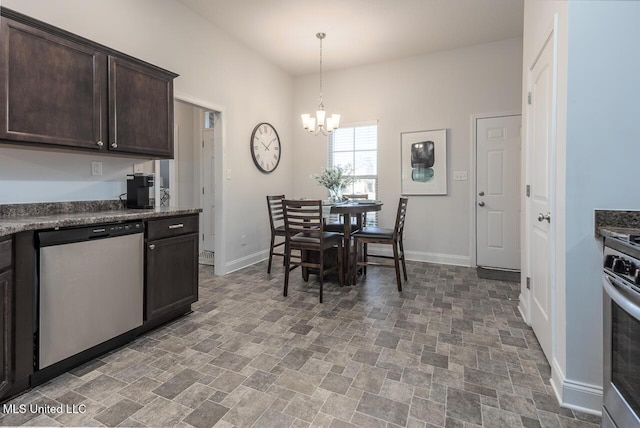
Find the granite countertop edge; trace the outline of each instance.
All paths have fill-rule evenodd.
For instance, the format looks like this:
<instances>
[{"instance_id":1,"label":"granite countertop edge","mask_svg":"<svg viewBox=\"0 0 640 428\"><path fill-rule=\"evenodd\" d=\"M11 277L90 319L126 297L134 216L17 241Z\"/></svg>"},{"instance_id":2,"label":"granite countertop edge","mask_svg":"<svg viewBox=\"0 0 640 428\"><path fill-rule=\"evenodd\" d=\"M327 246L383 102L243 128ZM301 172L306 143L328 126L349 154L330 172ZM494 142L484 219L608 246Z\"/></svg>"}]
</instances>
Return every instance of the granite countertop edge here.
<instances>
[{"instance_id":1,"label":"granite countertop edge","mask_svg":"<svg viewBox=\"0 0 640 428\"><path fill-rule=\"evenodd\" d=\"M166 207L146 209L126 209L70 213L32 216L10 217L0 217L0 237L26 231L31 231L61 227L68 227L86 225L97 223L103 223L156 218L199 213L202 212L202 208Z\"/></svg>"}]
</instances>

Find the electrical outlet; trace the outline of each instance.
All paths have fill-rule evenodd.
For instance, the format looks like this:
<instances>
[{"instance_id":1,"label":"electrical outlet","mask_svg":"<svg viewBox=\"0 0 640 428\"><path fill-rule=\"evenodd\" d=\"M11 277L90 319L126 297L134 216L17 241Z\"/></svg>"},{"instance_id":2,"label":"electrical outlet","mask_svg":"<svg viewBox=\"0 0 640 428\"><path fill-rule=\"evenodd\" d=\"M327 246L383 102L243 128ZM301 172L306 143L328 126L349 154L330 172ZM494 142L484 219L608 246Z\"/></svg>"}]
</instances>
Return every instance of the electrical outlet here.
<instances>
[{"instance_id":1,"label":"electrical outlet","mask_svg":"<svg viewBox=\"0 0 640 428\"><path fill-rule=\"evenodd\" d=\"M133 172L136 173L143 173L144 169L144 164L142 163L134 163L133 168Z\"/></svg>"},{"instance_id":2,"label":"electrical outlet","mask_svg":"<svg viewBox=\"0 0 640 428\"><path fill-rule=\"evenodd\" d=\"M231 169L227 169L226 175L226 179L229 180L231 180Z\"/></svg>"},{"instance_id":3,"label":"electrical outlet","mask_svg":"<svg viewBox=\"0 0 640 428\"><path fill-rule=\"evenodd\" d=\"M241 246L245 246L246 244L246 235L242 235L241 238Z\"/></svg>"},{"instance_id":4,"label":"electrical outlet","mask_svg":"<svg viewBox=\"0 0 640 428\"><path fill-rule=\"evenodd\" d=\"M102 163L103 162L92 162L92 170L91 175L94 176L100 176L103 174Z\"/></svg>"},{"instance_id":5,"label":"electrical outlet","mask_svg":"<svg viewBox=\"0 0 640 428\"><path fill-rule=\"evenodd\" d=\"M456 181L467 181L468 177L467 175L467 171L455 171L453 176L453 180Z\"/></svg>"}]
</instances>

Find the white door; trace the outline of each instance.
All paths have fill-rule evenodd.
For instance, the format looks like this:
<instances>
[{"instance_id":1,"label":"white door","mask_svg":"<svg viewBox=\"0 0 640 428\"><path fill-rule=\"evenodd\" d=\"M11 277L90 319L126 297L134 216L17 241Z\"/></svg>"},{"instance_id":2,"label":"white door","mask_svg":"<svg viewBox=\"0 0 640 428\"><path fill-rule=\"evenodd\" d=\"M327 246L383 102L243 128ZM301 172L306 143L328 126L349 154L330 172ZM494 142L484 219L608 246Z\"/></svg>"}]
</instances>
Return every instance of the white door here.
<instances>
[{"instance_id":1,"label":"white door","mask_svg":"<svg viewBox=\"0 0 640 428\"><path fill-rule=\"evenodd\" d=\"M529 254L531 286L531 325L548 360L551 361L552 353L552 291L553 285L551 279L552 251L551 223L552 177L552 161L554 132L555 78L553 56L553 37L549 37L537 60L532 67L529 74L530 101L529 108L529 152L528 163L530 170L530 191L528 220Z\"/></svg>"},{"instance_id":2,"label":"white door","mask_svg":"<svg viewBox=\"0 0 640 428\"><path fill-rule=\"evenodd\" d=\"M202 203L203 211L201 215L201 250L213 254L214 250L215 235L214 231L215 217L215 206L214 159L214 128L209 128L202 131L202 194Z\"/></svg>"},{"instance_id":3,"label":"white door","mask_svg":"<svg viewBox=\"0 0 640 428\"><path fill-rule=\"evenodd\" d=\"M476 182L476 213L477 253L476 262L478 266L512 270L520 270L520 164L521 142L521 115L477 119L476 126L477 177Z\"/></svg>"}]
</instances>

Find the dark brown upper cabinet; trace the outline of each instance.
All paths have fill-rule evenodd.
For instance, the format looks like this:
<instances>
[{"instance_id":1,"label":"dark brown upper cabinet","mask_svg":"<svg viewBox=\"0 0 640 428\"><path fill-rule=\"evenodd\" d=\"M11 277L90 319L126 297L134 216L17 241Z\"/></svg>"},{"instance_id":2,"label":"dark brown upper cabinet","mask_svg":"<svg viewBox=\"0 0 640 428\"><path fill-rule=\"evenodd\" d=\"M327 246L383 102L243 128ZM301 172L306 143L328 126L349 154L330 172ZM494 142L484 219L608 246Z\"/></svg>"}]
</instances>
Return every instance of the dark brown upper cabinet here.
<instances>
[{"instance_id":1,"label":"dark brown upper cabinet","mask_svg":"<svg viewBox=\"0 0 640 428\"><path fill-rule=\"evenodd\" d=\"M83 38L1 7L0 34L0 140L11 143L72 148L135 155L154 158L173 158L173 80L177 75Z\"/></svg>"},{"instance_id":2,"label":"dark brown upper cabinet","mask_svg":"<svg viewBox=\"0 0 640 428\"><path fill-rule=\"evenodd\" d=\"M163 157L173 157L173 78L167 78L167 74L122 58L109 56L109 149L124 152L156 155Z\"/></svg>"},{"instance_id":3,"label":"dark brown upper cabinet","mask_svg":"<svg viewBox=\"0 0 640 428\"><path fill-rule=\"evenodd\" d=\"M2 77L0 113L2 120L0 128L0 138L21 142L29 142L98 149L101 141L105 139L107 130L102 128L103 108L101 104L106 85L106 56L92 48L8 19L1 19L1 47L0 76Z\"/></svg>"}]
</instances>

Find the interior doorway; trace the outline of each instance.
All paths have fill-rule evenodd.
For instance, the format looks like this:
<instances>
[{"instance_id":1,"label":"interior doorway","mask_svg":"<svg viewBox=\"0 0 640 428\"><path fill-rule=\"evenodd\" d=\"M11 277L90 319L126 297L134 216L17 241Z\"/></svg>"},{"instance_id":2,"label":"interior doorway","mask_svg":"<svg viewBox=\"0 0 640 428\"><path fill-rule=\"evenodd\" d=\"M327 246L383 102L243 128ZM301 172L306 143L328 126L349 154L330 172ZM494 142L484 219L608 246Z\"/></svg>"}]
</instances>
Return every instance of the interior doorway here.
<instances>
[{"instance_id":1,"label":"interior doorway","mask_svg":"<svg viewBox=\"0 0 640 428\"><path fill-rule=\"evenodd\" d=\"M177 95L174 104L174 159L156 161L156 169L160 177L156 192L160 205L174 207L192 207L201 208L200 222L199 263L206 265L213 266L215 275L224 275L225 258L223 242L224 231L222 227L224 186L221 176L223 169L223 113L222 109L204 102Z\"/></svg>"},{"instance_id":2,"label":"interior doorway","mask_svg":"<svg viewBox=\"0 0 640 428\"><path fill-rule=\"evenodd\" d=\"M476 261L479 276L520 282L520 199L521 195L520 176L521 150L521 114L515 114L474 118L476 167L475 205Z\"/></svg>"},{"instance_id":3,"label":"interior doorway","mask_svg":"<svg viewBox=\"0 0 640 428\"><path fill-rule=\"evenodd\" d=\"M216 170L215 159L216 155L215 146L217 130L216 125L219 121L220 113L213 111L201 111L203 119L203 126L201 130L201 145L200 149L201 179L200 183L202 188L201 197L201 206L203 210L200 220L201 239L199 260L200 264L214 265L215 257L215 224L216 188L215 184Z\"/></svg>"}]
</instances>

